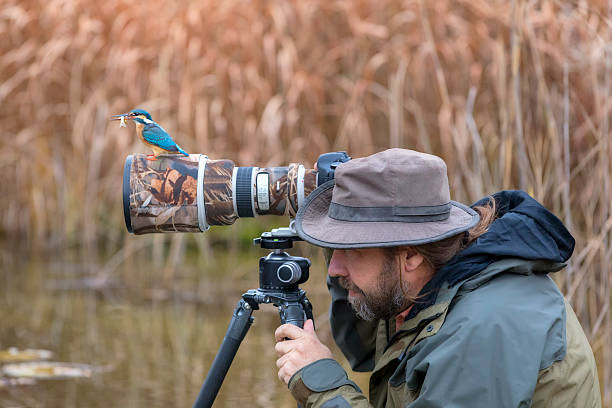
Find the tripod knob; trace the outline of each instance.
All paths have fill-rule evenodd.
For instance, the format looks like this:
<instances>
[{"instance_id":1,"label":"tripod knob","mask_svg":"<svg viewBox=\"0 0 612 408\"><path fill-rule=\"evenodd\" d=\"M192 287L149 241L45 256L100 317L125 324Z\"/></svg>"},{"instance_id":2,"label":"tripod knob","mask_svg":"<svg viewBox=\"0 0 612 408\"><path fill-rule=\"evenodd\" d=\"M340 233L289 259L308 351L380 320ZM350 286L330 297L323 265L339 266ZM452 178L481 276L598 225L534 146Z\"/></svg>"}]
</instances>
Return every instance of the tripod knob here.
<instances>
[{"instance_id":1,"label":"tripod knob","mask_svg":"<svg viewBox=\"0 0 612 408\"><path fill-rule=\"evenodd\" d=\"M277 276L280 281L286 284L292 284L297 282L301 279L302 273L300 266L296 262L292 261L287 261L280 266L277 271Z\"/></svg>"}]
</instances>

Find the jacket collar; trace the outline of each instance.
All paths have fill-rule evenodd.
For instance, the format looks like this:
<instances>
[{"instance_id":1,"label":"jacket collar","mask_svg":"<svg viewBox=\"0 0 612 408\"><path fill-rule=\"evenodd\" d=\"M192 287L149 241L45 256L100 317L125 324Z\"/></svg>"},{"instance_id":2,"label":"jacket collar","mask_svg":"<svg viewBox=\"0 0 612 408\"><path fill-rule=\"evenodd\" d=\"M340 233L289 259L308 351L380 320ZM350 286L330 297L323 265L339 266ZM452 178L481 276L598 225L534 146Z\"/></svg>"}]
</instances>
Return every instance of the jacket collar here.
<instances>
[{"instance_id":1,"label":"jacket collar","mask_svg":"<svg viewBox=\"0 0 612 408\"><path fill-rule=\"evenodd\" d=\"M496 276L503 273L512 273L524 275L536 273L544 273L555 272L565 267L566 263L543 260L537 260L533 261L517 258L508 258L493 263L477 274L469 277L451 287L447 282L443 282L438 292L435 302L431 305L421 310L414 316L407 318L396 333L391 338L401 335L407 335L424 328L427 333L424 337L427 337L436 333L441 326L452 302L458 294L469 292L488 282ZM440 324L432 323L440 319Z\"/></svg>"},{"instance_id":2,"label":"jacket collar","mask_svg":"<svg viewBox=\"0 0 612 408\"><path fill-rule=\"evenodd\" d=\"M452 286L444 281L437 294L435 302L431 305L421 310L414 316L404 321L397 332L394 332L395 322L393 318L389 322L381 321L377 338L375 365L374 371L378 371L392 361L397 359L401 360L411 348L421 340L434 335L438 332L444 323L453 302L460 295L474 290L503 273L511 273L525 275L536 273L545 273L557 271L563 268L566 264L552 261L533 261L517 258L508 258L493 263L479 273L468 278ZM391 328L389 339L384 331Z\"/></svg>"}]
</instances>

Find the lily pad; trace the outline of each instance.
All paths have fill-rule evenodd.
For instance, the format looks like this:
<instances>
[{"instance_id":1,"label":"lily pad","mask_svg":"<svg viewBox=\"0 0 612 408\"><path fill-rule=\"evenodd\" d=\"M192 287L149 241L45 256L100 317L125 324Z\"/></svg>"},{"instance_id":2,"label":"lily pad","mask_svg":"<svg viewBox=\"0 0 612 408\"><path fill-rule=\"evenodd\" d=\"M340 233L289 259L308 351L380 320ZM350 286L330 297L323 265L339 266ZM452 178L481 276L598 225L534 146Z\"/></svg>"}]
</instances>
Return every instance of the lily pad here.
<instances>
[{"instance_id":1,"label":"lily pad","mask_svg":"<svg viewBox=\"0 0 612 408\"><path fill-rule=\"evenodd\" d=\"M51 358L53 354L50 350L30 349L20 350L14 347L12 347L5 350L0 350L0 363L9 362L19 362L39 360L46 360Z\"/></svg>"},{"instance_id":2,"label":"lily pad","mask_svg":"<svg viewBox=\"0 0 612 408\"><path fill-rule=\"evenodd\" d=\"M22 386L31 385L35 385L36 383L37 382L33 379L29 378L0 378L0 388L7 387Z\"/></svg>"},{"instance_id":3,"label":"lily pad","mask_svg":"<svg viewBox=\"0 0 612 408\"><path fill-rule=\"evenodd\" d=\"M8 364L1 367L4 374L11 377L21 377L41 379L56 379L79 378L87 378L91 377L94 371L94 367L85 364L54 362L27 362L25 363Z\"/></svg>"}]
</instances>

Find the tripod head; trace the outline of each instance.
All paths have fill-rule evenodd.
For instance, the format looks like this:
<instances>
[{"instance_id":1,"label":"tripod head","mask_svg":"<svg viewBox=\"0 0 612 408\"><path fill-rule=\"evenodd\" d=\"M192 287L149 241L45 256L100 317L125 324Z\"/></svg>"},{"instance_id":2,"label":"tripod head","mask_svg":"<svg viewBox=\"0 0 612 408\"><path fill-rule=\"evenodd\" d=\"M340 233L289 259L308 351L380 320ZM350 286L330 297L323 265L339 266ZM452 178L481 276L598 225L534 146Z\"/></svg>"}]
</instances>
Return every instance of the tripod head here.
<instances>
[{"instance_id":1,"label":"tripod head","mask_svg":"<svg viewBox=\"0 0 612 408\"><path fill-rule=\"evenodd\" d=\"M253 239L254 245L259 245L265 249L288 249L293 247L293 242L302 240L294 229L293 225L294 221L292 221L288 227L277 228L267 232L263 232L260 237Z\"/></svg>"},{"instance_id":2,"label":"tripod head","mask_svg":"<svg viewBox=\"0 0 612 408\"><path fill-rule=\"evenodd\" d=\"M274 229L268 232L262 233L260 237L254 239L254 244L259 245L263 248L273 250L268 256L260 258L259 265L260 290L267 291L275 291L288 292L298 290L298 285L307 281L309 277L309 270L311 263L307 258L292 256L282 250L294 247L292 242L301 240L293 228L291 227Z\"/></svg>"},{"instance_id":3,"label":"tripod head","mask_svg":"<svg viewBox=\"0 0 612 408\"><path fill-rule=\"evenodd\" d=\"M299 288L298 285L307 281L309 277L310 260L302 257L292 256L282 250L293 247L293 242L301 240L291 225L288 227L280 228L262 233L260 237L254 239L254 244L259 245L263 248L273 250L266 256L259 259L259 279L260 285L259 289L253 289L246 292L242 297L253 310L257 310L262 303L271 303L279 309L281 323L292 323L302 328L306 319L312 318L312 306L308 300L305 291Z\"/></svg>"}]
</instances>

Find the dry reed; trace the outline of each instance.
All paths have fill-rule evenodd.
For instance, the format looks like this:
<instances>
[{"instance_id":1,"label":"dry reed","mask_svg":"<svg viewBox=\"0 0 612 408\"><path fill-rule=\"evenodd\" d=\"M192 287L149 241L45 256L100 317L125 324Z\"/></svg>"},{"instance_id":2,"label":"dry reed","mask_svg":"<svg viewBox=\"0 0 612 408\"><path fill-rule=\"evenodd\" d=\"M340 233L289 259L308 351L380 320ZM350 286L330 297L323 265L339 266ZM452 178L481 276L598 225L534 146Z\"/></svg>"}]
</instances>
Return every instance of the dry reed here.
<instances>
[{"instance_id":1,"label":"dry reed","mask_svg":"<svg viewBox=\"0 0 612 408\"><path fill-rule=\"evenodd\" d=\"M124 155L142 149L131 133L109 125L107 116L136 107L147 108L186 150L231 159L242 165L281 164L294 161L313 162L319 153L339 148L359 157L393 145L435 153L446 159L455 199L469 203L498 189L523 188L565 220L577 239L576 253L567 272L556 279L568 294L595 350L606 406L612 406L612 363L611 266L610 135L612 55L612 1L453 1L395 0L338 2L256 1L125 2L121 1L4 0L0 8L0 164L4 178L0 186L0 232L5 240L25 242L31 249L78 247L93 257L100 248L114 253L131 238L124 233L119 193ZM182 243L175 240L166 264L171 269L180 257ZM159 237L154 245L163 245L168 237Z\"/></svg>"}]
</instances>

